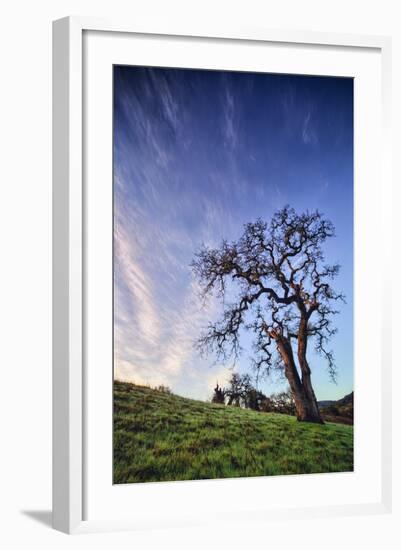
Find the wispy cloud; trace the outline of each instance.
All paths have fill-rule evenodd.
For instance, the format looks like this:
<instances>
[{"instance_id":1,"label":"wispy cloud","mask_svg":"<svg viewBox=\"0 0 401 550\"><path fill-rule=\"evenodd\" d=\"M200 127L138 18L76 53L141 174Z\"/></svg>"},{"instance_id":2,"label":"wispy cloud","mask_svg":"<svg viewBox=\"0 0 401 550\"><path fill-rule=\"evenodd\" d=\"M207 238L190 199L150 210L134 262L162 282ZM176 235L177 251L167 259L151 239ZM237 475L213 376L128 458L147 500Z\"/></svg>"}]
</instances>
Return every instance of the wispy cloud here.
<instances>
[{"instance_id":1,"label":"wispy cloud","mask_svg":"<svg viewBox=\"0 0 401 550\"><path fill-rule=\"evenodd\" d=\"M119 267L120 277L117 281L116 310L123 313L115 316L115 377L153 385L167 384L173 387L177 384L182 386L183 381L193 378L195 373L202 379L202 372L193 369L199 361L194 346L194 342L212 313L213 303L202 310L197 299L197 294L193 280L181 289L183 297L169 300L165 293L176 294L176 285L169 282L163 273L172 266L167 262L162 270L158 265L156 273L145 272L135 259L135 253L122 231L118 230L116 234L116 263ZM167 284L166 292L155 292L155 286ZM151 253L157 255L160 247L156 244ZM127 299L132 301L127 308Z\"/></svg>"},{"instance_id":2,"label":"wispy cloud","mask_svg":"<svg viewBox=\"0 0 401 550\"><path fill-rule=\"evenodd\" d=\"M312 122L312 112L309 110L306 114L303 121L302 128L302 140L304 144L316 144L318 140L316 131Z\"/></svg>"},{"instance_id":3,"label":"wispy cloud","mask_svg":"<svg viewBox=\"0 0 401 550\"><path fill-rule=\"evenodd\" d=\"M181 393L205 398L210 386L205 381L205 368L194 347L194 343L213 312L213 302L203 309L197 297L196 286L191 277L189 264L196 248L204 240L210 242L216 234L221 234L224 221L229 218L223 207L219 207L211 200L205 199L200 213L202 231L196 241L186 230L186 226L176 221L189 215L194 206L194 195L173 196L168 187L172 180L166 167L149 161L148 152L136 150L133 154L124 154L115 169L115 220L114 227L115 261L114 374L117 379L122 379L150 385L166 384L174 388L179 387ZM154 145L145 126L141 125L141 133L154 150ZM163 139L153 130L153 139L158 142L158 148L164 148ZM132 184L135 184L136 194L132 194ZM157 220L153 218L152 212L158 212Z\"/></svg>"},{"instance_id":4,"label":"wispy cloud","mask_svg":"<svg viewBox=\"0 0 401 550\"><path fill-rule=\"evenodd\" d=\"M134 241L128 238L124 230L121 225L117 223L114 230L115 258L115 263L118 273L117 277L120 277L124 284L127 291L125 295L131 302L131 311L135 311L140 336L147 344L152 345L156 343L160 331L159 320L154 303L154 298L150 280L144 272L135 258Z\"/></svg>"},{"instance_id":5,"label":"wispy cloud","mask_svg":"<svg viewBox=\"0 0 401 550\"><path fill-rule=\"evenodd\" d=\"M169 214L165 220L159 217L157 225L144 209L129 197L125 197L117 190L115 222L115 378L153 385L167 384L180 393L205 398L209 395L211 382L217 370L208 368L213 360L201 359L193 345L203 329L216 312L216 303L212 300L203 307L198 298L198 287L191 275L189 264L196 248L202 242L215 245L230 223L230 216L224 206L207 198L203 201L201 230L198 239L194 241L178 223L170 223L172 219L188 214L193 206L181 197L171 204L166 199L165 204ZM160 194L152 194L152 202L161 206L163 199Z\"/></svg>"},{"instance_id":6,"label":"wispy cloud","mask_svg":"<svg viewBox=\"0 0 401 550\"><path fill-rule=\"evenodd\" d=\"M285 132L289 135L293 135L300 136L301 141L304 145L317 144L318 140L318 135L314 119L314 106L308 94L298 94L294 85L288 84L282 94L281 101L281 105L283 116Z\"/></svg>"},{"instance_id":7,"label":"wispy cloud","mask_svg":"<svg viewBox=\"0 0 401 550\"><path fill-rule=\"evenodd\" d=\"M223 131L224 141L226 146L231 149L236 149L238 142L237 116L234 97L227 82L224 88L223 107Z\"/></svg>"}]
</instances>

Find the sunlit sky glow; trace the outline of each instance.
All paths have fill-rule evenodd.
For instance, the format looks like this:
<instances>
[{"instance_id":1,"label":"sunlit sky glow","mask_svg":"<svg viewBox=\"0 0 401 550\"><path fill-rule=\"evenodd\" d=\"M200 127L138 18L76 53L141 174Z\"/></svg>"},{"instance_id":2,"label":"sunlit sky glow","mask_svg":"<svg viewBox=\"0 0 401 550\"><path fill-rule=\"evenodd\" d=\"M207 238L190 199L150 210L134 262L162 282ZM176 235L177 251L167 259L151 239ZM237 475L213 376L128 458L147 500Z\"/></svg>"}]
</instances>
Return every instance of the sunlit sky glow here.
<instances>
[{"instance_id":1,"label":"sunlit sky glow","mask_svg":"<svg viewBox=\"0 0 401 550\"><path fill-rule=\"evenodd\" d=\"M222 311L218 302L210 301L207 307L202 308L190 267L195 252L201 244L217 246L223 237L232 241L240 236L243 224L259 217L268 220L276 210L288 204L298 211L319 209L335 224L336 236L325 247L327 261L341 264L341 271L333 286L348 298L334 322L339 331L332 342L338 368L338 385L331 384L323 359L311 352L309 356L317 399L337 399L353 390L353 79L128 67L114 67L114 378L153 385L166 384L177 394L202 399L210 398L216 381L223 385L230 374L230 365L215 364L215 356L201 358L193 345L203 328ZM250 337L244 337L244 349L236 368L242 372L250 372ZM286 388L285 381L274 378L259 386L267 393Z\"/></svg>"}]
</instances>

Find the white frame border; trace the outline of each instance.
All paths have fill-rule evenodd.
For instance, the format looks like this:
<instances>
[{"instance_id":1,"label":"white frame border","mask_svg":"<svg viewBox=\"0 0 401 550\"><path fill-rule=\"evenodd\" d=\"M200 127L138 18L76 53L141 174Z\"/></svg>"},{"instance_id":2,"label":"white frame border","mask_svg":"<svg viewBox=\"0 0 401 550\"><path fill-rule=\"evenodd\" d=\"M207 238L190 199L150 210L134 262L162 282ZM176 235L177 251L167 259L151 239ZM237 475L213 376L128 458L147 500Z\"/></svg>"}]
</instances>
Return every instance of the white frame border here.
<instances>
[{"instance_id":1,"label":"white frame border","mask_svg":"<svg viewBox=\"0 0 401 550\"><path fill-rule=\"evenodd\" d=\"M391 37L318 33L307 31L268 30L259 28L249 29L204 29L175 26L149 28L149 25L84 17L68 17L53 22L53 527L67 533L110 530L135 529L134 520L96 522L82 520L83 506L83 388L84 380L83 357L84 346L83 321L83 233L82 170L83 166L82 147L82 36L84 31L122 32L152 35L170 35L211 39L230 39L380 49L382 62L382 183L391 181L390 119L391 107ZM271 519L278 517L291 517L332 516L390 512L391 505L391 346L386 333L386 341L382 333L382 351L383 363L381 367L382 385L382 502L355 506L335 506L327 508L284 510L270 515ZM381 282L387 291L381 295L386 319L390 317L391 297L388 291L391 286L390 274L386 274L388 279ZM382 213L387 229L391 229L391 220ZM382 207L391 212L391 196ZM390 259L391 243L387 243L385 253Z\"/></svg>"}]
</instances>

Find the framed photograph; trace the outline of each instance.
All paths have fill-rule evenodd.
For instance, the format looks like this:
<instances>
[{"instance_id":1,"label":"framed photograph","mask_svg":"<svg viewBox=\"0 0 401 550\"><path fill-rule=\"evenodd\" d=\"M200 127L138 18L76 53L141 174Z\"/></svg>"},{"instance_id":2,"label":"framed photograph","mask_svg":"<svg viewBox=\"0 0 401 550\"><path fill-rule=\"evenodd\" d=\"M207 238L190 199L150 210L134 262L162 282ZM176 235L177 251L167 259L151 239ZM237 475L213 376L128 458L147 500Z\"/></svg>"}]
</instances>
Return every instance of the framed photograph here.
<instances>
[{"instance_id":1,"label":"framed photograph","mask_svg":"<svg viewBox=\"0 0 401 550\"><path fill-rule=\"evenodd\" d=\"M391 227L386 213L392 201L389 153L390 96L390 38L255 30L157 29L76 17L55 21L53 39L53 234L53 527L72 532L199 524L208 522L387 512L391 506L391 358L384 325L390 308L388 272L383 268L391 253Z\"/></svg>"}]
</instances>

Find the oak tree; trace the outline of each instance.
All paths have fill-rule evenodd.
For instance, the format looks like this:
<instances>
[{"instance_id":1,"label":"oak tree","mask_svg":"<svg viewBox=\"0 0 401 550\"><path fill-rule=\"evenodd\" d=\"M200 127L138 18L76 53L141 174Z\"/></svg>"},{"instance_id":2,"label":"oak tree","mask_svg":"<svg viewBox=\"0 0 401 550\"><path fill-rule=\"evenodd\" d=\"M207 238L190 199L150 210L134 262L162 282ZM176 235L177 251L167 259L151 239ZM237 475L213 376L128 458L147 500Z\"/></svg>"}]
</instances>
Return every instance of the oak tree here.
<instances>
[{"instance_id":1,"label":"oak tree","mask_svg":"<svg viewBox=\"0 0 401 550\"><path fill-rule=\"evenodd\" d=\"M210 324L197 343L202 352L216 352L218 357L226 360L232 356L237 357L241 351L240 336L243 329L253 332L255 356L253 362L258 375L271 373L273 369L279 369L287 378L294 401L298 420L323 423L312 384L307 354L309 343L313 341L315 348L326 360L330 377L335 381L336 371L333 353L327 346L329 339L337 331L332 325L332 318L338 311L335 306L336 301L344 300L344 296L333 289L332 281L339 271L339 264L330 265L325 262L323 246L326 240L334 236L334 225L318 211L299 214L287 206L276 213L268 224L260 219L253 223L246 224L242 235L237 242L223 241L217 249L204 246L198 251L192 264L193 271L200 283L203 297L216 293L221 299L224 307L221 320Z\"/></svg>"}]
</instances>

